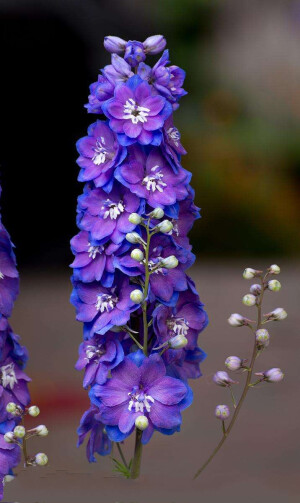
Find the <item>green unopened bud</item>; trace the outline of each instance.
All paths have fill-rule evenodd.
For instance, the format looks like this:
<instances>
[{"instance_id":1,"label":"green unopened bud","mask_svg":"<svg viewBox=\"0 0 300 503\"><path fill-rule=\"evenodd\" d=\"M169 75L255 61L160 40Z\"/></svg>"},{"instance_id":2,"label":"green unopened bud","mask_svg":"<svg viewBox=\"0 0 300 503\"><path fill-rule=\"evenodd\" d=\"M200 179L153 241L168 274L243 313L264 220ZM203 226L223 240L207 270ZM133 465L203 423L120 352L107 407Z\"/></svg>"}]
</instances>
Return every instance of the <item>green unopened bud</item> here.
<instances>
[{"instance_id":1,"label":"green unopened bud","mask_svg":"<svg viewBox=\"0 0 300 503\"><path fill-rule=\"evenodd\" d=\"M160 232L164 233L168 233L173 229L173 225L171 221L169 220L165 220L158 224L157 228L158 228Z\"/></svg>"},{"instance_id":2,"label":"green unopened bud","mask_svg":"<svg viewBox=\"0 0 300 503\"><path fill-rule=\"evenodd\" d=\"M274 275L280 274L280 267L278 265L274 264L273 265L272 264L268 270L270 274L276 274Z\"/></svg>"},{"instance_id":3,"label":"green unopened bud","mask_svg":"<svg viewBox=\"0 0 300 503\"><path fill-rule=\"evenodd\" d=\"M155 219L159 219L163 218L164 214L164 210L160 208L155 208L149 215L149 217Z\"/></svg>"},{"instance_id":4,"label":"green unopened bud","mask_svg":"<svg viewBox=\"0 0 300 503\"><path fill-rule=\"evenodd\" d=\"M44 453L37 453L35 457L35 463L39 466L46 466L48 463L48 458L46 454Z\"/></svg>"},{"instance_id":5,"label":"green unopened bud","mask_svg":"<svg viewBox=\"0 0 300 503\"><path fill-rule=\"evenodd\" d=\"M135 421L135 425L139 430L143 431L149 426L149 422L147 417L143 415L139 416L138 416Z\"/></svg>"},{"instance_id":6,"label":"green unopened bud","mask_svg":"<svg viewBox=\"0 0 300 503\"><path fill-rule=\"evenodd\" d=\"M249 306L254 306L256 303L256 296L252 294L247 294L243 297L242 301L244 305Z\"/></svg>"},{"instance_id":7,"label":"green unopened bud","mask_svg":"<svg viewBox=\"0 0 300 503\"><path fill-rule=\"evenodd\" d=\"M132 259L137 261L140 262L144 259L144 254L142 250L135 248L137 249L132 250L131 255L131 257Z\"/></svg>"},{"instance_id":8,"label":"green unopened bud","mask_svg":"<svg viewBox=\"0 0 300 503\"><path fill-rule=\"evenodd\" d=\"M251 268L246 268L243 273L243 278L246 279L251 279L255 277L257 272L255 269Z\"/></svg>"},{"instance_id":9,"label":"green unopened bud","mask_svg":"<svg viewBox=\"0 0 300 503\"><path fill-rule=\"evenodd\" d=\"M48 435L49 432L46 426L44 425L40 425L36 427L35 430L38 436L44 437Z\"/></svg>"},{"instance_id":10,"label":"green unopened bud","mask_svg":"<svg viewBox=\"0 0 300 503\"><path fill-rule=\"evenodd\" d=\"M11 430L10 432L5 433L4 438L5 442L9 443L13 443L15 439L14 434Z\"/></svg>"},{"instance_id":11,"label":"green unopened bud","mask_svg":"<svg viewBox=\"0 0 300 503\"><path fill-rule=\"evenodd\" d=\"M128 218L129 222L131 222L133 224L137 225L141 223L142 219L142 217L137 213L131 213Z\"/></svg>"},{"instance_id":12,"label":"green unopened bud","mask_svg":"<svg viewBox=\"0 0 300 503\"><path fill-rule=\"evenodd\" d=\"M23 438L25 436L26 432L25 428L23 426L19 425L14 428L13 433L16 438Z\"/></svg>"},{"instance_id":13,"label":"green unopened bud","mask_svg":"<svg viewBox=\"0 0 300 503\"><path fill-rule=\"evenodd\" d=\"M272 291L276 292L280 290L281 288L281 283L277 280L273 279L275 280L270 280L267 285L269 290Z\"/></svg>"},{"instance_id":14,"label":"green unopened bud","mask_svg":"<svg viewBox=\"0 0 300 503\"><path fill-rule=\"evenodd\" d=\"M132 291L130 295L130 299L136 304L140 304L143 300L144 296L142 291L138 289L136 289Z\"/></svg>"},{"instance_id":15,"label":"green unopened bud","mask_svg":"<svg viewBox=\"0 0 300 503\"><path fill-rule=\"evenodd\" d=\"M29 415L33 417L37 417L40 413L40 411L39 407L38 407L34 405L30 407L29 407L28 411Z\"/></svg>"},{"instance_id":16,"label":"green unopened bud","mask_svg":"<svg viewBox=\"0 0 300 503\"><path fill-rule=\"evenodd\" d=\"M169 342L169 346L173 349L180 349L184 347L188 344L188 340L184 335L178 334L170 339Z\"/></svg>"},{"instance_id":17,"label":"green unopened bud","mask_svg":"<svg viewBox=\"0 0 300 503\"><path fill-rule=\"evenodd\" d=\"M6 411L9 413L14 415L16 413L17 409L17 405L13 402L9 402L6 407Z\"/></svg>"},{"instance_id":18,"label":"green unopened bud","mask_svg":"<svg viewBox=\"0 0 300 503\"><path fill-rule=\"evenodd\" d=\"M172 269L177 267L178 265L178 259L173 255L170 256L161 260L162 267L166 268L167 269Z\"/></svg>"},{"instance_id":19,"label":"green unopened bud","mask_svg":"<svg viewBox=\"0 0 300 503\"><path fill-rule=\"evenodd\" d=\"M269 344L270 338L268 330L264 329L260 329L256 331L256 337L257 345L262 348L267 347Z\"/></svg>"},{"instance_id":20,"label":"green unopened bud","mask_svg":"<svg viewBox=\"0 0 300 503\"><path fill-rule=\"evenodd\" d=\"M131 232L126 234L126 240L133 244L136 244L141 242L141 238L139 234L135 232Z\"/></svg>"}]
</instances>

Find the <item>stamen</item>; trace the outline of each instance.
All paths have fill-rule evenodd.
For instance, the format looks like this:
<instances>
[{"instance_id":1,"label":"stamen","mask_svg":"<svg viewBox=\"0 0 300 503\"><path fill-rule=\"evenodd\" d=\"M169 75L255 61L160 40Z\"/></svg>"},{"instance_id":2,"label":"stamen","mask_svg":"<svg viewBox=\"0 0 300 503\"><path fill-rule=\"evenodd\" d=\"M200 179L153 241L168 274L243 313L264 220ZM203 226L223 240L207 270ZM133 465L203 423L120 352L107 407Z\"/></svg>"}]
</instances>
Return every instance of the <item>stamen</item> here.
<instances>
[{"instance_id":1,"label":"stamen","mask_svg":"<svg viewBox=\"0 0 300 503\"><path fill-rule=\"evenodd\" d=\"M126 102L124 106L124 112L123 119L129 119L131 120L133 124L138 124L136 123L141 122L143 123L147 122L147 117L150 113L150 109L145 107L140 106L131 98L129 98Z\"/></svg>"},{"instance_id":2,"label":"stamen","mask_svg":"<svg viewBox=\"0 0 300 503\"><path fill-rule=\"evenodd\" d=\"M97 297L97 301L95 306L97 310L101 312L101 313L106 312L104 311L109 312L113 310L115 306L118 301L118 298L111 295L105 294L99 294Z\"/></svg>"},{"instance_id":3,"label":"stamen","mask_svg":"<svg viewBox=\"0 0 300 503\"><path fill-rule=\"evenodd\" d=\"M105 163L106 161L106 157L108 156L108 152L104 146L105 142L104 136L100 138L97 138L95 148L93 149L95 153L92 159L92 160L95 165L99 165Z\"/></svg>"},{"instance_id":4,"label":"stamen","mask_svg":"<svg viewBox=\"0 0 300 503\"><path fill-rule=\"evenodd\" d=\"M167 185L166 183L162 181L163 176L164 176L162 172L161 171L157 171L160 167L157 165L151 168L151 172L153 172L153 175L147 175L143 180L141 184L146 185L146 189L149 191L155 192L157 190L162 193L164 189Z\"/></svg>"},{"instance_id":5,"label":"stamen","mask_svg":"<svg viewBox=\"0 0 300 503\"><path fill-rule=\"evenodd\" d=\"M186 336L188 332L189 328L189 324L184 318L180 318L172 317L172 318L167 320L167 325L170 331L172 331L177 335L179 335Z\"/></svg>"},{"instance_id":6,"label":"stamen","mask_svg":"<svg viewBox=\"0 0 300 503\"><path fill-rule=\"evenodd\" d=\"M2 386L5 388L9 386L11 390L13 389L15 384L18 382L15 373L14 369L14 365L15 364L11 363L7 365L2 367L1 368L1 378Z\"/></svg>"}]
</instances>

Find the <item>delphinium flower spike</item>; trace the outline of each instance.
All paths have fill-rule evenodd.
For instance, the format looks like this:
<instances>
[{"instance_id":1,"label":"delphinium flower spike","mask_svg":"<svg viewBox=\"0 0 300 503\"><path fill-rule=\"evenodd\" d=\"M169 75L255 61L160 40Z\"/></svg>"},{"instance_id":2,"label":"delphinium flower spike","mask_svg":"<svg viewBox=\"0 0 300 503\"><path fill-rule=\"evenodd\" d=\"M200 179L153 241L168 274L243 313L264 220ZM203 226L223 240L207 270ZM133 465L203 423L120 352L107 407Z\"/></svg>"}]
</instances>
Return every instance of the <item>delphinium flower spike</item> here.
<instances>
[{"instance_id":1,"label":"delphinium flower spike","mask_svg":"<svg viewBox=\"0 0 300 503\"><path fill-rule=\"evenodd\" d=\"M36 464L35 459L30 457L27 450L27 439L34 435L44 436L44 429L26 431L24 423L24 417L27 413L32 416L38 415L39 408L35 406L29 407L30 397L27 384L31 379L23 372L28 358L27 349L20 344L20 337L13 332L8 320L12 313L13 305L19 291L19 276L16 266L16 260L10 236L3 225L0 216L0 482L0 499L3 498L3 485L14 478L13 469L20 463L22 454L24 458L24 465Z\"/></svg>"},{"instance_id":2,"label":"delphinium flower spike","mask_svg":"<svg viewBox=\"0 0 300 503\"><path fill-rule=\"evenodd\" d=\"M238 402L236 399L231 388L232 384L237 384L236 381L232 380L227 373L223 371L219 371L215 374L213 379L216 384L220 386L227 387L230 391L234 411L231 416L228 405L218 405L215 410L215 416L222 421L222 437L218 444L209 457L196 473L194 478L198 477L208 465L219 451L230 433L234 425L247 394L250 389L263 383L276 383L282 380L284 375L280 368L272 368L268 370L258 372L254 372L255 361L259 354L269 346L270 338L268 330L263 328L267 322L284 320L287 316L286 311L282 308L278 308L271 312L266 314L262 314L262 308L264 293L267 291L278 291L281 287L280 282L274 279L270 279L270 276L279 274L280 270L279 266L274 264L265 271L256 270L251 268L246 268L242 276L246 279L253 279L261 281L250 286L250 293L245 295L242 300L243 304L250 307L256 305L257 315L255 322L236 313L230 315L228 320L229 324L233 327L247 326L250 330L253 338L253 348L252 355L249 360L249 366L247 359L243 359L237 356L230 356L226 358L225 363L227 370L234 372L246 372L246 377ZM253 375L259 378L252 382ZM226 420L231 417L226 427Z\"/></svg>"},{"instance_id":3,"label":"delphinium flower spike","mask_svg":"<svg viewBox=\"0 0 300 503\"><path fill-rule=\"evenodd\" d=\"M82 195L78 197L77 222L80 232L70 241L74 255L72 283L74 287L71 299L76 308L78 320L84 323L84 340L80 346L77 369L84 370L83 386L89 390L91 406L83 415L78 431L80 445L88 434L87 455L89 461L96 461L95 454L106 455L111 453L115 442L121 460L113 458L116 470L129 478L138 478L143 445L148 443L155 431L168 435L180 430L182 411L192 403L192 393L187 380L201 377L199 365L206 355L197 345L198 336L208 321L194 284L185 271L195 262L187 234L200 213L194 202L194 192L190 185L191 174L181 166L181 155L187 153L180 143L180 134L173 122L173 111L178 108L179 99L186 94L183 88L185 72L177 66L169 64L169 53L166 49L152 68L146 62L147 55L156 55L165 48L166 42L162 35L147 37L144 42L128 41L111 36L105 38L104 46L111 53L111 63L105 67L90 88L88 112L101 116L88 128L88 134L77 142L80 181L85 183ZM136 436L135 452L132 459L126 462L121 443L133 432Z\"/></svg>"}]
</instances>

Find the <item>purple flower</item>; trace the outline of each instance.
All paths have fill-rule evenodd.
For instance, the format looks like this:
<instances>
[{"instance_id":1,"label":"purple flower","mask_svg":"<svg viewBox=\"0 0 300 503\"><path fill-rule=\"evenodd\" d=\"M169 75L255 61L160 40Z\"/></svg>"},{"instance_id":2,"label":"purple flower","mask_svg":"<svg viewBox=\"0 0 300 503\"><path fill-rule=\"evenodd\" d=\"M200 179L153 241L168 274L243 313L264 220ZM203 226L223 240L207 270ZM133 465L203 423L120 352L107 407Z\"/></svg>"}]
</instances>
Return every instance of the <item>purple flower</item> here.
<instances>
[{"instance_id":1,"label":"purple flower","mask_svg":"<svg viewBox=\"0 0 300 503\"><path fill-rule=\"evenodd\" d=\"M83 182L93 180L96 187L102 187L109 193L113 183L113 170L126 157L126 149L120 146L116 139L115 135L109 128L105 122L101 121L97 121L88 128L88 136L80 139L77 143L77 149L80 155L77 162L81 169L78 178L78 180Z\"/></svg>"},{"instance_id":2,"label":"purple flower","mask_svg":"<svg viewBox=\"0 0 300 503\"><path fill-rule=\"evenodd\" d=\"M10 238L4 226L0 223L0 314L9 317L13 308L13 304L19 292L19 283L18 272L16 268L15 256Z\"/></svg>"},{"instance_id":3,"label":"purple flower","mask_svg":"<svg viewBox=\"0 0 300 503\"><path fill-rule=\"evenodd\" d=\"M109 81L114 87L118 84L124 83L131 77L134 75L129 64L122 58L116 54L112 54L111 61L112 64L104 67L103 74Z\"/></svg>"},{"instance_id":4,"label":"purple flower","mask_svg":"<svg viewBox=\"0 0 300 503\"><path fill-rule=\"evenodd\" d=\"M187 381L189 379L198 379L202 375L199 364L206 358L206 354L201 348L197 347L192 350L187 350L184 348L181 352L177 351L177 355L174 351L172 356L170 359L170 351L168 351L163 354L163 358L167 368L167 374L174 377Z\"/></svg>"},{"instance_id":5,"label":"purple flower","mask_svg":"<svg viewBox=\"0 0 300 503\"><path fill-rule=\"evenodd\" d=\"M123 326L130 320L130 313L137 309L139 306L133 303L130 298L130 293L135 289L135 285L130 285L128 278L120 276L116 280L116 285L110 288L104 288L100 283L96 282L86 284L79 282L75 282L75 287L72 295L71 302L75 305L77 313L77 320L85 322L92 322L90 335L92 336L95 333L103 334L115 326Z\"/></svg>"},{"instance_id":6,"label":"purple flower","mask_svg":"<svg viewBox=\"0 0 300 503\"><path fill-rule=\"evenodd\" d=\"M3 489L4 485L3 480L6 475L12 473L12 469L16 467L20 463L21 457L21 451L20 446L14 443L7 443L4 439L4 435L0 433L0 481L1 479L0 486L0 499L4 498L3 497Z\"/></svg>"},{"instance_id":7,"label":"purple flower","mask_svg":"<svg viewBox=\"0 0 300 503\"><path fill-rule=\"evenodd\" d=\"M108 195L103 189L99 188L92 190L87 190L78 200L79 207L83 210L87 210L81 217L79 225L81 229L90 232L92 240L96 240L103 243L110 239L115 244L119 244L124 240L126 233L131 232L136 226L130 223L128 219L129 215L134 212L139 212L142 203L138 197L130 192L127 188L115 185L114 189Z\"/></svg>"},{"instance_id":8,"label":"purple flower","mask_svg":"<svg viewBox=\"0 0 300 503\"><path fill-rule=\"evenodd\" d=\"M180 139L181 137L178 129L174 126L173 121L173 116L171 115L165 122L163 132L164 136L164 140L163 145L168 158L176 172L180 165L180 159L181 155L185 155L187 153L181 144Z\"/></svg>"},{"instance_id":9,"label":"purple flower","mask_svg":"<svg viewBox=\"0 0 300 503\"><path fill-rule=\"evenodd\" d=\"M132 192L141 198L146 199L148 204L152 207L163 207L167 205L172 205L178 201L182 200L188 196L187 186L192 175L180 167L175 175L158 148L152 148L148 156L137 146L133 146L129 148L129 155L125 162L118 167L115 173L115 177Z\"/></svg>"},{"instance_id":10,"label":"purple flower","mask_svg":"<svg viewBox=\"0 0 300 503\"><path fill-rule=\"evenodd\" d=\"M178 218L171 220L173 227L169 234L174 242L175 245L188 249L190 245L189 244L188 234L192 227L196 219L200 218L199 209L194 203L194 192L189 185L187 188L189 194L187 198L179 203L179 209Z\"/></svg>"},{"instance_id":11,"label":"purple flower","mask_svg":"<svg viewBox=\"0 0 300 503\"><path fill-rule=\"evenodd\" d=\"M126 44L125 40L115 36L106 36L104 39L104 46L106 50L112 53L121 54L124 52Z\"/></svg>"},{"instance_id":12,"label":"purple flower","mask_svg":"<svg viewBox=\"0 0 300 503\"><path fill-rule=\"evenodd\" d=\"M150 85L142 80L138 75L134 75L124 84L118 85L115 89L114 97L102 104L102 109L105 115L110 119L109 124L111 129L118 134L118 139L121 145L129 145L136 142L146 145L150 144L157 145L161 144L162 136L161 128L163 127L164 122L171 113L172 109L170 105L164 97L152 94L152 90Z\"/></svg>"},{"instance_id":13,"label":"purple flower","mask_svg":"<svg viewBox=\"0 0 300 503\"><path fill-rule=\"evenodd\" d=\"M144 61L146 57L146 56L143 43L136 41L128 41L125 48L125 53L124 57L125 61L129 63L132 67L136 67L139 63Z\"/></svg>"},{"instance_id":14,"label":"purple flower","mask_svg":"<svg viewBox=\"0 0 300 503\"><path fill-rule=\"evenodd\" d=\"M147 38L143 43L134 41L129 41L127 42L119 37L113 36L106 36L104 39L104 46L106 50L112 53L121 54L129 48L135 44L138 44L138 46L143 48L144 53L152 55L156 54L160 52L165 48L166 42L165 38L161 35L155 35Z\"/></svg>"},{"instance_id":15,"label":"purple flower","mask_svg":"<svg viewBox=\"0 0 300 503\"><path fill-rule=\"evenodd\" d=\"M104 426L99 419L100 415L98 410L95 406L91 406L91 408L84 413L81 419L79 427L77 431L78 435L78 447L82 444L88 433L91 433L86 447L86 455L89 462L96 462L96 459L94 455L96 453L103 456L110 454L112 448L112 444L106 433L104 431Z\"/></svg>"},{"instance_id":16,"label":"purple flower","mask_svg":"<svg viewBox=\"0 0 300 503\"><path fill-rule=\"evenodd\" d=\"M7 403L11 402L15 402L23 408L29 404L30 400L27 384L31 379L21 370L11 358L8 358L0 363L1 384L0 389L0 423L6 420L8 415L6 408Z\"/></svg>"},{"instance_id":17,"label":"purple flower","mask_svg":"<svg viewBox=\"0 0 300 503\"><path fill-rule=\"evenodd\" d=\"M75 369L80 370L85 369L85 373L83 382L83 386L87 388L95 383L102 384L107 380L108 373L124 359L124 353L123 348L115 333L106 333L105 337L97 334L87 341L84 341L79 348L79 358L76 364Z\"/></svg>"},{"instance_id":18,"label":"purple flower","mask_svg":"<svg viewBox=\"0 0 300 503\"><path fill-rule=\"evenodd\" d=\"M143 432L142 443L148 443L155 429L164 433L176 431L181 423L181 411L191 404L191 390L180 380L167 376L165 366L160 356L155 355L148 357L141 357L140 367L134 360L127 356L120 365L111 372L112 377L103 385L94 385L90 393L91 401L99 407L101 421L107 425L106 429L110 437L110 426L116 427L127 437L133 430L136 418L141 415L145 415L149 421L149 427Z\"/></svg>"},{"instance_id":19,"label":"purple flower","mask_svg":"<svg viewBox=\"0 0 300 503\"><path fill-rule=\"evenodd\" d=\"M98 79L96 83L91 84L90 88L89 103L85 105L89 113L100 114L102 113L102 104L112 97L114 92L114 86L106 77L102 75L98 75Z\"/></svg>"}]
</instances>

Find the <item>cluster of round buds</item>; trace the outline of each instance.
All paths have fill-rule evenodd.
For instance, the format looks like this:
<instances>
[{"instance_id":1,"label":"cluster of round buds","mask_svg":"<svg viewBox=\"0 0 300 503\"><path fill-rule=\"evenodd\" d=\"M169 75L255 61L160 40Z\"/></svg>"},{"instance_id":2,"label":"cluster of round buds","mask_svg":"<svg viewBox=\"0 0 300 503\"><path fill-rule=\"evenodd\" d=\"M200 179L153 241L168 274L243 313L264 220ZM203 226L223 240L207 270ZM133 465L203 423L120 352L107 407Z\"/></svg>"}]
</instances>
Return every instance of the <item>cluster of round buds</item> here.
<instances>
[{"instance_id":1,"label":"cluster of round buds","mask_svg":"<svg viewBox=\"0 0 300 503\"><path fill-rule=\"evenodd\" d=\"M216 384L223 387L228 387L232 385L232 384L236 384L237 382L232 380L229 376L227 372L223 371L220 371L216 372L213 378L213 380L215 383Z\"/></svg>"},{"instance_id":2,"label":"cluster of round buds","mask_svg":"<svg viewBox=\"0 0 300 503\"><path fill-rule=\"evenodd\" d=\"M272 383L276 383L282 381L284 377L284 373L282 372L280 368L272 368L264 372L257 373L254 375L261 377L262 379L260 380Z\"/></svg>"},{"instance_id":3,"label":"cluster of round buds","mask_svg":"<svg viewBox=\"0 0 300 503\"><path fill-rule=\"evenodd\" d=\"M253 278L258 276L262 274L262 271L256 270L252 268L246 268L243 273L243 274L244 279L253 279Z\"/></svg>"},{"instance_id":4,"label":"cluster of round buds","mask_svg":"<svg viewBox=\"0 0 300 503\"><path fill-rule=\"evenodd\" d=\"M232 313L228 319L228 323L232 326L234 327L238 327L248 325L252 321L248 319L239 314L235 313Z\"/></svg>"},{"instance_id":5,"label":"cluster of round buds","mask_svg":"<svg viewBox=\"0 0 300 503\"><path fill-rule=\"evenodd\" d=\"M228 370L232 371L236 371L241 369L244 368L244 365L246 361L236 356L229 356L225 361L225 365Z\"/></svg>"},{"instance_id":6,"label":"cluster of round buds","mask_svg":"<svg viewBox=\"0 0 300 503\"><path fill-rule=\"evenodd\" d=\"M230 416L230 411L228 406L226 405L217 405L215 409L215 417L224 421L225 420Z\"/></svg>"},{"instance_id":7,"label":"cluster of round buds","mask_svg":"<svg viewBox=\"0 0 300 503\"><path fill-rule=\"evenodd\" d=\"M280 321L284 320L287 316L287 312L282 308L276 308L276 309L264 315L268 321Z\"/></svg>"},{"instance_id":8,"label":"cluster of round buds","mask_svg":"<svg viewBox=\"0 0 300 503\"><path fill-rule=\"evenodd\" d=\"M268 330L264 329L260 329L258 330L257 330L255 335L258 348L258 349L262 349L268 346L269 345L270 337Z\"/></svg>"}]
</instances>

